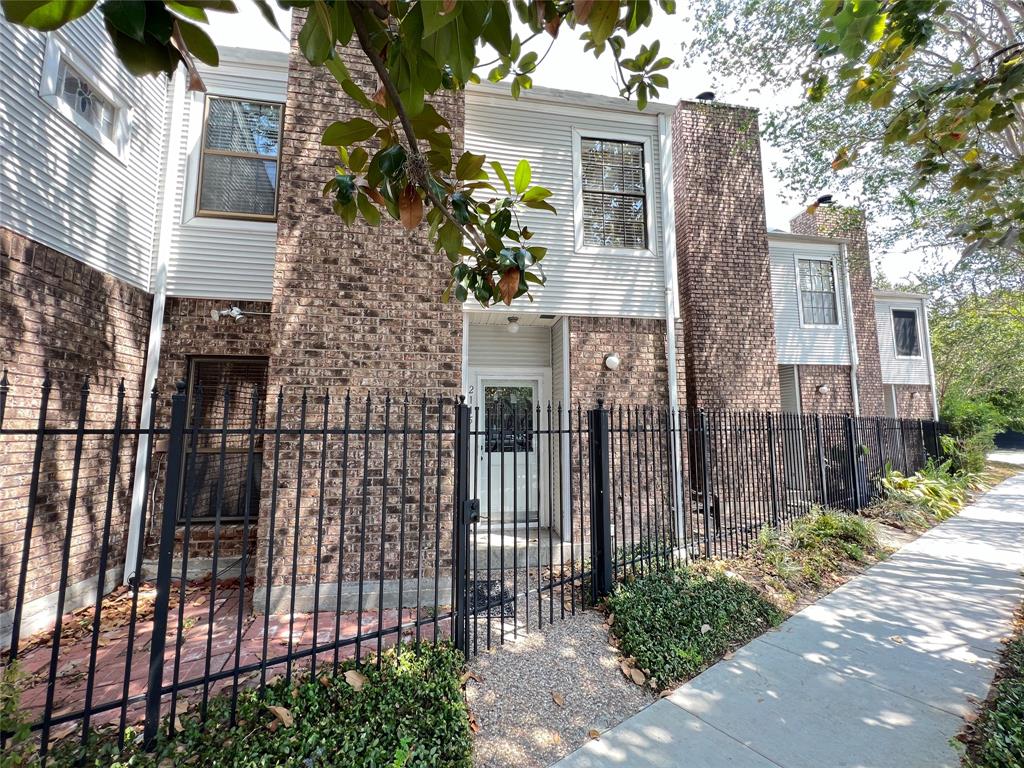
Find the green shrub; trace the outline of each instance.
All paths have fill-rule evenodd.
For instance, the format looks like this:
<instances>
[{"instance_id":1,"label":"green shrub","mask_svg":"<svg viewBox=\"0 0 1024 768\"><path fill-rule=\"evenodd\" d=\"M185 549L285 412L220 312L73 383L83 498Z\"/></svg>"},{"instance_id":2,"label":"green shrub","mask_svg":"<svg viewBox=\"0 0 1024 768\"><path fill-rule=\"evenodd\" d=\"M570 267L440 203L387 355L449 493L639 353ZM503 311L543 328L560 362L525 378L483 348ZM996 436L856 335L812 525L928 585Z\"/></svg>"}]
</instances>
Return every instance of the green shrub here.
<instances>
[{"instance_id":1,"label":"green shrub","mask_svg":"<svg viewBox=\"0 0 1024 768\"><path fill-rule=\"evenodd\" d=\"M721 573L704 575L684 567L670 570L650 573L624 585L619 585L606 602L614 617L612 631L618 639L623 656L636 658L635 666L653 678L656 685L662 688L691 677L719 658L732 646L746 642L781 622L783 614L748 584Z\"/></svg>"},{"instance_id":2,"label":"green shrub","mask_svg":"<svg viewBox=\"0 0 1024 768\"><path fill-rule=\"evenodd\" d=\"M19 663L16 661L5 666L0 677L0 733L6 734L7 740L4 750L0 752L0 768L19 768L30 763L35 750L28 721L20 706L20 691L18 685L21 674Z\"/></svg>"},{"instance_id":3,"label":"green shrub","mask_svg":"<svg viewBox=\"0 0 1024 768\"><path fill-rule=\"evenodd\" d=\"M968 500L970 491L980 488L980 479L977 474L965 472L951 473L951 465L949 461L938 464L930 462L925 468L910 476L906 476L888 466L880 479L884 500L892 506L901 504L917 511L925 517L925 523L942 521L956 514Z\"/></svg>"},{"instance_id":4,"label":"green shrub","mask_svg":"<svg viewBox=\"0 0 1024 768\"><path fill-rule=\"evenodd\" d=\"M984 469L987 455L993 448L995 436L1004 429L1008 421L1007 415L999 406L984 398L969 398L952 390L943 397L940 416L950 430L949 435L943 436L942 445L944 453L950 460L953 471L977 473Z\"/></svg>"},{"instance_id":5,"label":"green shrub","mask_svg":"<svg viewBox=\"0 0 1024 768\"><path fill-rule=\"evenodd\" d=\"M427 647L417 653L410 649L385 651L379 669L370 662L358 667L367 680L359 691L343 680L344 672L357 668L352 661L340 666L338 674L295 680L289 687L282 678L269 686L263 700L251 688L239 694L237 726L229 727L229 699L220 696L212 700L205 723L200 721L198 707L181 716L179 731L173 739L167 739L165 726L157 750L148 754L132 744L123 755L117 755L116 735L106 731L92 738L84 764L95 766L231 766L237 768L272 766L363 766L367 768L406 768L436 766L471 766L471 737L467 711L461 688L462 654L447 646ZM78 765L77 744L58 749L50 765ZM284 707L295 722L289 727L276 716L269 706Z\"/></svg>"},{"instance_id":6,"label":"green shrub","mask_svg":"<svg viewBox=\"0 0 1024 768\"><path fill-rule=\"evenodd\" d=\"M976 738L965 764L966 768L1014 768L1024 765L1024 635L1019 634L1007 644L1003 657L1002 678L995 684L992 698L975 725Z\"/></svg>"}]
</instances>

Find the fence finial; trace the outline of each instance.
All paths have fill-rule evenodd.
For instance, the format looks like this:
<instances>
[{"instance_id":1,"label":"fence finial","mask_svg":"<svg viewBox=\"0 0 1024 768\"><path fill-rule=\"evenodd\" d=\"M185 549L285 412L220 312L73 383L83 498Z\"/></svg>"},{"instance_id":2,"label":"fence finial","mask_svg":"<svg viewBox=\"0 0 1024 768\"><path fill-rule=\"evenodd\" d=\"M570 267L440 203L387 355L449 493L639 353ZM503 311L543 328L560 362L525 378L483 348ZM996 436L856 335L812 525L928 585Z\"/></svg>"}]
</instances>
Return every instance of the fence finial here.
<instances>
[{"instance_id":1,"label":"fence finial","mask_svg":"<svg viewBox=\"0 0 1024 768\"><path fill-rule=\"evenodd\" d=\"M186 385L186 381L183 379L178 379L175 384L176 394L181 395L185 394Z\"/></svg>"}]
</instances>

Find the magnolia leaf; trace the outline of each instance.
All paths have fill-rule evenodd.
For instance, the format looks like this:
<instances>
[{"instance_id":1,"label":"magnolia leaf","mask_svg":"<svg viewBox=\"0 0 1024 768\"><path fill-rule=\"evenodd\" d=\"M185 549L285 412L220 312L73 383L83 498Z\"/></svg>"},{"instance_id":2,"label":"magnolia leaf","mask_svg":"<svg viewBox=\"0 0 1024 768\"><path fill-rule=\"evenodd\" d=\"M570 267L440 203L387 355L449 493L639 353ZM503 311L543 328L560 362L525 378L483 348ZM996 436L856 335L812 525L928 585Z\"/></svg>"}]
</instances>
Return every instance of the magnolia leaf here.
<instances>
[{"instance_id":1,"label":"magnolia leaf","mask_svg":"<svg viewBox=\"0 0 1024 768\"><path fill-rule=\"evenodd\" d=\"M514 176L514 186L517 194L522 194L529 186L532 174L529 162L524 158L519 161Z\"/></svg>"},{"instance_id":2,"label":"magnolia leaf","mask_svg":"<svg viewBox=\"0 0 1024 768\"><path fill-rule=\"evenodd\" d=\"M219 54L215 44L210 37L204 30L192 23L182 20L176 20L175 24L182 39L187 46L188 52L211 67L217 67L219 63Z\"/></svg>"},{"instance_id":3,"label":"magnolia leaf","mask_svg":"<svg viewBox=\"0 0 1024 768\"><path fill-rule=\"evenodd\" d=\"M370 139L376 132L376 126L371 122L362 118L354 118L346 122L337 121L333 123L324 131L321 141L322 145L337 146L348 146L354 143Z\"/></svg>"},{"instance_id":4,"label":"magnolia leaf","mask_svg":"<svg viewBox=\"0 0 1024 768\"><path fill-rule=\"evenodd\" d=\"M423 202L416 187L412 183L408 183L405 187L399 199L399 205L400 219L403 226L407 229L411 230L418 226L422 220L424 211L423 206Z\"/></svg>"},{"instance_id":5,"label":"magnolia leaf","mask_svg":"<svg viewBox=\"0 0 1024 768\"><path fill-rule=\"evenodd\" d=\"M362 673L355 669L349 669L344 674L344 679L354 690L359 691L369 682L369 679Z\"/></svg>"},{"instance_id":6,"label":"magnolia leaf","mask_svg":"<svg viewBox=\"0 0 1024 768\"><path fill-rule=\"evenodd\" d=\"M509 180L502 166L496 161L491 161L490 165L503 184L507 193L511 194L512 190Z\"/></svg>"},{"instance_id":7,"label":"magnolia leaf","mask_svg":"<svg viewBox=\"0 0 1024 768\"><path fill-rule=\"evenodd\" d=\"M267 708L284 727L291 727L294 723L294 719L289 709L283 706L271 705L267 705Z\"/></svg>"},{"instance_id":8,"label":"magnolia leaf","mask_svg":"<svg viewBox=\"0 0 1024 768\"><path fill-rule=\"evenodd\" d=\"M456 165L456 179L463 180L476 179L480 176L486 157L483 155L477 155L467 151L462 154Z\"/></svg>"},{"instance_id":9,"label":"magnolia leaf","mask_svg":"<svg viewBox=\"0 0 1024 768\"><path fill-rule=\"evenodd\" d=\"M553 702L560 707L565 705L565 699L564 695L558 692L552 691L551 695Z\"/></svg>"},{"instance_id":10,"label":"magnolia leaf","mask_svg":"<svg viewBox=\"0 0 1024 768\"><path fill-rule=\"evenodd\" d=\"M52 31L86 14L94 7L96 0L3 0L2 7L6 21L43 31Z\"/></svg>"},{"instance_id":11,"label":"magnolia leaf","mask_svg":"<svg viewBox=\"0 0 1024 768\"><path fill-rule=\"evenodd\" d=\"M510 305L515 298L518 292L520 281L520 271L517 269L508 269L502 276L498 284L498 289L502 300L506 305Z\"/></svg>"}]
</instances>

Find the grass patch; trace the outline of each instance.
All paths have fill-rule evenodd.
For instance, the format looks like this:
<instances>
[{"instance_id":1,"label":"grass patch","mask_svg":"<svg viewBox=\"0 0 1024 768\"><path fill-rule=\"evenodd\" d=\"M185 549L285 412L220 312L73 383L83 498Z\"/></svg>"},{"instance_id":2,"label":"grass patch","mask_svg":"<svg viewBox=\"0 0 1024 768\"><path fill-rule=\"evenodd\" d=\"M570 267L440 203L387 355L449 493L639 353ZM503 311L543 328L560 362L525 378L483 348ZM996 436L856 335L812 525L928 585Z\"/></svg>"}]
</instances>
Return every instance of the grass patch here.
<instances>
[{"instance_id":1,"label":"grass patch","mask_svg":"<svg viewBox=\"0 0 1024 768\"><path fill-rule=\"evenodd\" d=\"M240 768L287 765L304 766L362 766L366 768L410 768L443 765L469 768L472 764L470 727L460 679L465 659L449 646L422 647L418 653L410 649L385 651L379 670L373 663L339 665L338 673L302 679L287 686L282 678L269 686L262 700L254 689L239 694L237 726L229 727L229 702L225 696L212 700L204 726L197 711L182 715L176 736L170 740L164 735L155 752L147 753L134 745L118 755L115 732L98 733L90 742L83 764L93 766L229 766ZM58 748L49 764L59 766L79 765L78 744ZM348 670L357 670L355 687L344 678Z\"/></svg>"},{"instance_id":2,"label":"grass patch","mask_svg":"<svg viewBox=\"0 0 1024 768\"><path fill-rule=\"evenodd\" d=\"M614 617L611 628L621 651L657 688L665 688L693 676L718 659L732 647L746 642L781 622L783 614L755 590L740 580L721 573L705 574L685 567L651 573L619 586L607 600L607 605Z\"/></svg>"},{"instance_id":3,"label":"grass patch","mask_svg":"<svg viewBox=\"0 0 1024 768\"><path fill-rule=\"evenodd\" d=\"M1005 645L997 678L979 718L973 725L968 735L968 750L963 762L964 768L1012 768L1024 765L1024 610L1018 615L1015 634Z\"/></svg>"}]
</instances>

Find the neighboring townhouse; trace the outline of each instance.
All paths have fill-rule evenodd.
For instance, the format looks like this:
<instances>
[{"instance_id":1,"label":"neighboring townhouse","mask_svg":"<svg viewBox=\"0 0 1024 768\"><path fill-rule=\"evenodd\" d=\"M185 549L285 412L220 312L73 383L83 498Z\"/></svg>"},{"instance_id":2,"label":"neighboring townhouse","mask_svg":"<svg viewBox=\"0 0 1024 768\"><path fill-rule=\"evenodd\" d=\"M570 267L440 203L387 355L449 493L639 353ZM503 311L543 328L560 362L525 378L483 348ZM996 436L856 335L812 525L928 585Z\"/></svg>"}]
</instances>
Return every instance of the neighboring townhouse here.
<instances>
[{"instance_id":1,"label":"neighboring townhouse","mask_svg":"<svg viewBox=\"0 0 1024 768\"><path fill-rule=\"evenodd\" d=\"M258 386L262 392L283 390L285 419L298 418L303 386L341 401L346 393L452 397L462 394L483 414L502 405L648 404L675 408L932 417L934 405L925 297L872 292L864 224L836 232L828 207L794 220L794 234L766 232L758 127L754 110L714 103L651 104L643 113L623 100L537 88L514 101L502 86L480 86L442 97L437 107L451 120L456 150L471 149L507 165L528 157L536 180L550 188L558 216L527 210L523 220L547 247L546 282L532 301L488 310L440 301L449 264L433 252L422 230L342 224L321 192L336 157L319 139L328 123L361 112L332 80L312 70L300 55L224 48L219 69L201 68L207 93L186 92L184 72L169 79L132 79L114 57L96 13L52 34L38 34L0 22L3 60L18 69L2 83L0 354L12 385L6 425L32 426L44 375L51 379L49 422L74 425L83 377L89 376L90 420L113 419L119 382L124 379L127 424L147 426L153 417L163 421L177 380L210 393ZM146 441L120 461L108 586L133 571L134 542L158 528L154 515L141 531L144 496ZM32 471L31 444L9 455L0 487L0 554L20 552L24 492ZM259 522L262 489L228 470L219 538L225 557L241 553L243 504ZM59 553L68 457L61 455L41 481L46 533ZM83 528L71 555L72 580L85 597L97 568L96 533ZM56 588L54 562L34 549L28 596L45 604ZM206 566L215 531L200 511L190 535L196 573ZM245 426L208 396L201 414L204 426ZM100 494L110 464L97 455L81 485ZM376 87L368 64L351 52L348 68L366 89ZM299 470L286 448L278 487L294 488ZM152 474L166 472L166 442L152 446ZM6 613L14 576L5 567L0 588ZM192 497L197 508L213 503L209 486ZM282 494L280 513L285 520L293 503ZM244 443L230 443L229 456L245 453ZM250 537L270 535L256 523Z\"/></svg>"}]
</instances>

